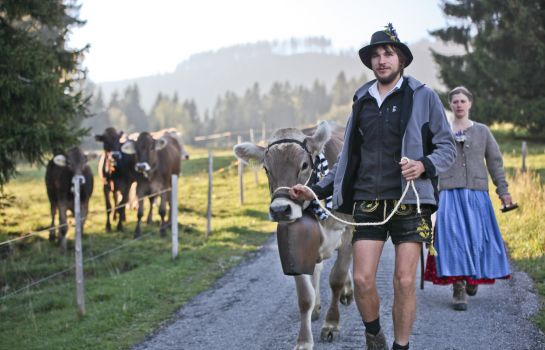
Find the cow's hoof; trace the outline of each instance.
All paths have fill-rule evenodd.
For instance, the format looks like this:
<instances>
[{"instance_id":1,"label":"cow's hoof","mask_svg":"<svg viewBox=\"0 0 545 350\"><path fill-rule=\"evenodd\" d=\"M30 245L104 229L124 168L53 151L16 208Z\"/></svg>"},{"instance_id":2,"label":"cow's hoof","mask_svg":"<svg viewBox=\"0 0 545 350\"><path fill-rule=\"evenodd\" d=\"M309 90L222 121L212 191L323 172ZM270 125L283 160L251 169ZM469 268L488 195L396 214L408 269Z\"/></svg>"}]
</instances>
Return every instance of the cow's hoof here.
<instances>
[{"instance_id":1,"label":"cow's hoof","mask_svg":"<svg viewBox=\"0 0 545 350\"><path fill-rule=\"evenodd\" d=\"M108 223L106 225L106 232L111 232L111 225L112 224Z\"/></svg>"},{"instance_id":2,"label":"cow's hoof","mask_svg":"<svg viewBox=\"0 0 545 350\"><path fill-rule=\"evenodd\" d=\"M313 310L311 316L311 321L315 321L319 319L320 318L321 310L321 305L316 305Z\"/></svg>"},{"instance_id":3,"label":"cow's hoof","mask_svg":"<svg viewBox=\"0 0 545 350\"><path fill-rule=\"evenodd\" d=\"M352 303L353 299L353 293L352 289L345 288L341 294L340 297L340 303L346 306L350 305Z\"/></svg>"},{"instance_id":4,"label":"cow's hoof","mask_svg":"<svg viewBox=\"0 0 545 350\"><path fill-rule=\"evenodd\" d=\"M135 232L133 238L135 238L135 239L140 237L141 235L141 233L139 232Z\"/></svg>"},{"instance_id":5,"label":"cow's hoof","mask_svg":"<svg viewBox=\"0 0 545 350\"><path fill-rule=\"evenodd\" d=\"M116 229L117 229L118 232L123 232L124 230L124 228L122 224L118 224Z\"/></svg>"},{"instance_id":6,"label":"cow's hoof","mask_svg":"<svg viewBox=\"0 0 545 350\"><path fill-rule=\"evenodd\" d=\"M335 328L324 327L323 329L322 327L320 338L322 342L332 342L336 341L340 339L340 334L339 329Z\"/></svg>"},{"instance_id":7,"label":"cow's hoof","mask_svg":"<svg viewBox=\"0 0 545 350\"><path fill-rule=\"evenodd\" d=\"M298 343L294 348L294 350L312 350L313 348L313 343Z\"/></svg>"},{"instance_id":8,"label":"cow's hoof","mask_svg":"<svg viewBox=\"0 0 545 350\"><path fill-rule=\"evenodd\" d=\"M49 236L49 241L51 242L55 242L56 236L54 233L50 233Z\"/></svg>"}]
</instances>

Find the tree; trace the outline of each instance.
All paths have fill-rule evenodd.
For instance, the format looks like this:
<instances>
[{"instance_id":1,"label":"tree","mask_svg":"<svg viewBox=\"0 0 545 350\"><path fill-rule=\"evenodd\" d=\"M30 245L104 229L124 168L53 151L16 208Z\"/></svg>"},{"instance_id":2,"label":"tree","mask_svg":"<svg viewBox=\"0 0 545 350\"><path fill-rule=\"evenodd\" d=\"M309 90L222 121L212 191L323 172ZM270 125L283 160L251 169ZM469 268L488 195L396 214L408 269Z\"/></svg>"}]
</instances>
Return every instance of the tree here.
<instances>
[{"instance_id":1,"label":"tree","mask_svg":"<svg viewBox=\"0 0 545 350\"><path fill-rule=\"evenodd\" d=\"M510 122L526 129L533 134L543 133L545 126L545 79L545 17L545 3L541 0L457 0L442 2L443 12L458 23L430 33L444 41L459 44L465 46L465 54L457 56L445 56L433 51L433 55L440 68L440 75L446 86L450 89L460 85L466 85L474 94L476 98L471 113L479 120L485 122Z\"/></svg>"},{"instance_id":2,"label":"tree","mask_svg":"<svg viewBox=\"0 0 545 350\"><path fill-rule=\"evenodd\" d=\"M0 8L0 126L0 188L15 175L17 162L22 159L32 163L43 163L48 155L77 143L87 131L78 126L82 119L87 116L86 99L77 84L85 78L85 72L79 67L86 47L80 50L66 48L66 41L70 28L85 24L77 18L79 9L72 1L1 0Z\"/></svg>"}]
</instances>

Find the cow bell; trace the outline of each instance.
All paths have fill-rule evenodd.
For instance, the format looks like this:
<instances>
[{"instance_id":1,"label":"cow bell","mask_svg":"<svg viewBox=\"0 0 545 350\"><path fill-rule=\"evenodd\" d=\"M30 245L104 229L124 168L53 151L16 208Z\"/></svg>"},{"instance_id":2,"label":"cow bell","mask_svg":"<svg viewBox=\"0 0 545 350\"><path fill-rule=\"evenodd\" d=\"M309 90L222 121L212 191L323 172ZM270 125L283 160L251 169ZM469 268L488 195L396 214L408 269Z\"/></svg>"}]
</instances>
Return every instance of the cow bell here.
<instances>
[{"instance_id":1,"label":"cow bell","mask_svg":"<svg viewBox=\"0 0 545 350\"><path fill-rule=\"evenodd\" d=\"M284 274L291 276L305 274L312 275L316 264L319 258L319 250L321 243L321 238L319 225L316 219L313 215L304 212L302 217L292 222L287 223L283 222L278 223L277 228L277 235L280 258Z\"/></svg>"}]
</instances>

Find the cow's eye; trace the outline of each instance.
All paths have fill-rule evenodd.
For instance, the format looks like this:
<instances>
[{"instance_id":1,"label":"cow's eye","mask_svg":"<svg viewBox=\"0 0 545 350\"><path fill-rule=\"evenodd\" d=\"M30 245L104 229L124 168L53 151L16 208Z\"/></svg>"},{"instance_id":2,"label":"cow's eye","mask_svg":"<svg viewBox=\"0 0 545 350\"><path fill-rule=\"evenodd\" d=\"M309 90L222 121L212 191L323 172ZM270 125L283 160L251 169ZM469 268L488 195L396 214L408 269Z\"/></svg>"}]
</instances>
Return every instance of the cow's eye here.
<instances>
[{"instance_id":1,"label":"cow's eye","mask_svg":"<svg viewBox=\"0 0 545 350\"><path fill-rule=\"evenodd\" d=\"M302 169L303 171L307 169L308 167L308 163L306 162L305 161L302 165Z\"/></svg>"}]
</instances>

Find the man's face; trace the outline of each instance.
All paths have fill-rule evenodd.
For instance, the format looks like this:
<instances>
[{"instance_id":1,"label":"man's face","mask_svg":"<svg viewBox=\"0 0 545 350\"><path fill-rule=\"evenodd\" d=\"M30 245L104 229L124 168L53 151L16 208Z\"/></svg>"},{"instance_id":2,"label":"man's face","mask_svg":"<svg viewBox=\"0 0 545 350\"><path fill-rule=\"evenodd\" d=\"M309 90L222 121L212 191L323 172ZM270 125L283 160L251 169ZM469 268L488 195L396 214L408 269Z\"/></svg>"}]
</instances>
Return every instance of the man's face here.
<instances>
[{"instance_id":1,"label":"man's face","mask_svg":"<svg viewBox=\"0 0 545 350\"><path fill-rule=\"evenodd\" d=\"M379 47L375 48L371 57L371 63L372 69L379 83L383 84L387 84L391 83L397 79L400 75L401 69L399 58L397 54L390 45L385 47Z\"/></svg>"}]
</instances>

